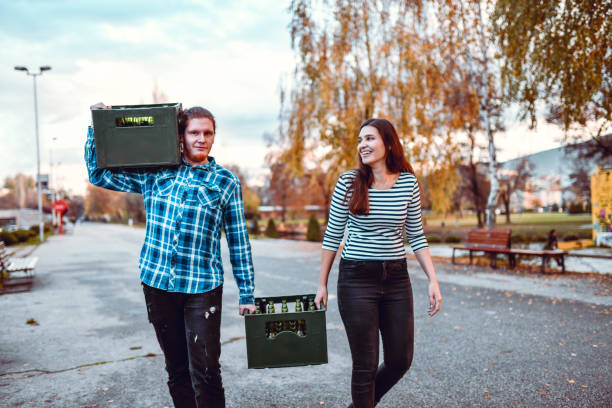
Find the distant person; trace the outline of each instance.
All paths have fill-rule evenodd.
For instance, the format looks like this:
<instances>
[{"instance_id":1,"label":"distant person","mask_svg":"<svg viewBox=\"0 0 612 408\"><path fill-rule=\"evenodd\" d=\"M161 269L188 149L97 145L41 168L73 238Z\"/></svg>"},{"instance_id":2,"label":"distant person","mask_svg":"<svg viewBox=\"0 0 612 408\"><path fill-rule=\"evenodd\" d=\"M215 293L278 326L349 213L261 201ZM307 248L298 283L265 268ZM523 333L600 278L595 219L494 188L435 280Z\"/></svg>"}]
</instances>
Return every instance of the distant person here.
<instances>
[{"instance_id":1,"label":"distant person","mask_svg":"<svg viewBox=\"0 0 612 408\"><path fill-rule=\"evenodd\" d=\"M413 300L402 231L404 231L420 265L428 277L429 315L433 316L440 310L442 297L422 226L419 184L410 165L405 158L402 146L393 125L385 119L369 119L362 123L358 139L358 169L347 171L340 176L332 196L328 223L323 240L319 285L315 301L318 308L321 302L327 307L328 297L327 283L331 267L347 226L348 234L341 256L337 292L339 309L346 331L353 361L351 387L352 400L355 407L373 407L393 385L397 383L410 367L413 358L414 328ZM379 331L383 341L384 361L379 367Z\"/></svg>"},{"instance_id":2,"label":"distant person","mask_svg":"<svg viewBox=\"0 0 612 408\"><path fill-rule=\"evenodd\" d=\"M219 360L221 350L220 334L223 280L223 268L220 250L220 239L223 228L228 243L233 272L239 291L239 314L254 313L254 273L249 239L245 222L240 182L236 176L218 164L209 154L215 138L216 124L213 115L204 108L194 107L180 113L179 132L183 151L182 162L178 167L128 171L97 168L94 135L94 130L90 126L85 147L85 158L91 184L113 190L143 194L146 216L146 234L140 257L139 268L149 320L153 325L161 348L164 353L170 394L176 407L225 407L225 402ZM106 108L102 103L91 108Z\"/></svg>"},{"instance_id":3,"label":"distant person","mask_svg":"<svg viewBox=\"0 0 612 408\"><path fill-rule=\"evenodd\" d=\"M556 231L555 229L551 229L549 232L547 240L547 244L545 245L544 249L550 250L554 250L558 249L558 240L557 236Z\"/></svg>"},{"instance_id":4,"label":"distant person","mask_svg":"<svg viewBox=\"0 0 612 408\"><path fill-rule=\"evenodd\" d=\"M551 229L549 232L546 245L545 244L544 249L549 250L557 250L558 248L558 240L557 236L556 231L555 229ZM562 266L563 262L563 258L560 256L554 256L554 258L558 266ZM547 264L549 261L549 259L547 259Z\"/></svg>"}]
</instances>

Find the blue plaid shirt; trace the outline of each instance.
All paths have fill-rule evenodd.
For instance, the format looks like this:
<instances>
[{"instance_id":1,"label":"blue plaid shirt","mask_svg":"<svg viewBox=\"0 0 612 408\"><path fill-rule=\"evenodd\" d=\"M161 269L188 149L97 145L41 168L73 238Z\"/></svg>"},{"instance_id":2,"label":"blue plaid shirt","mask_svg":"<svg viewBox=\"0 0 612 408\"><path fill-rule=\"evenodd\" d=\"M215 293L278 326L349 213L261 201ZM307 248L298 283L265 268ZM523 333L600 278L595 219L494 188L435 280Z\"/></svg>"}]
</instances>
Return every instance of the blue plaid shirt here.
<instances>
[{"instance_id":1,"label":"blue plaid shirt","mask_svg":"<svg viewBox=\"0 0 612 408\"><path fill-rule=\"evenodd\" d=\"M254 304L254 274L250 244L245 221L240 183L237 177L221 166L211 156L207 165L191 166L186 163L174 168L129 171L102 169L97 168L93 128L89 127L85 150L85 156L90 182L94 185L112 190L142 194L146 213L146 236L140 255L139 267L141 281L149 286L171 292L198 293L209 291L223 284L223 268L220 250L221 229L224 228L229 248L233 273L240 293L240 304Z\"/></svg>"}]
</instances>

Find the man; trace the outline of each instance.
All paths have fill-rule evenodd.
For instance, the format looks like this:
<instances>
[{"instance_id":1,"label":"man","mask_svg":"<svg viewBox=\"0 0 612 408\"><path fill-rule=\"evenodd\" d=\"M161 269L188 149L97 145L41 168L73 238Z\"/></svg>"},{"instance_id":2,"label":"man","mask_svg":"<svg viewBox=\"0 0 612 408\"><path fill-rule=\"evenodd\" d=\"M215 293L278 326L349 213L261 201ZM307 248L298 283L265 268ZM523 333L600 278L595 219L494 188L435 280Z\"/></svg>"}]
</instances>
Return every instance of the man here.
<instances>
[{"instance_id":1,"label":"man","mask_svg":"<svg viewBox=\"0 0 612 408\"><path fill-rule=\"evenodd\" d=\"M216 126L213 114L199 106L180 113L179 132L183 150L182 164L175 168L128 171L97 168L93 130L90 126L85 149L85 158L91 184L113 190L139 193L143 195L147 219L145 240L140 255L139 268L149 319L153 325L161 348L164 353L170 394L176 407L225 407L225 400L219 364L223 269L220 251L221 229L225 230L234 276L239 289L239 314L254 313L254 274L249 240L244 215L241 187L238 178L218 164L209 154L215 138ZM102 103L91 108L106 108Z\"/></svg>"}]
</instances>

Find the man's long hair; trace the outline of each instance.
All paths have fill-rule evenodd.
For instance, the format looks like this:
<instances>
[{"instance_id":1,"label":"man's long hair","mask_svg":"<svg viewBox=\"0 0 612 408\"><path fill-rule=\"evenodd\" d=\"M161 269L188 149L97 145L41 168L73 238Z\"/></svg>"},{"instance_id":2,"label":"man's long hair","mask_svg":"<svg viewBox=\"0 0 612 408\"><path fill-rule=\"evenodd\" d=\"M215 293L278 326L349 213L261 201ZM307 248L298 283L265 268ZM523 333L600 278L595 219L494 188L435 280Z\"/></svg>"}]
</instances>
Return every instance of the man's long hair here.
<instances>
[{"instance_id":1,"label":"man's long hair","mask_svg":"<svg viewBox=\"0 0 612 408\"><path fill-rule=\"evenodd\" d=\"M387 169L392 173L407 172L414 174L414 170L404 155L404 151L396 131L392 124L387 119L375 118L364 120L360 127L360 131L366 126L371 126L377 129L382 138L385 148L386 154L385 161ZM357 152L359 164L356 175L347 188L347 197L350 192L349 211L356 215L369 215L369 207L368 190L374 181L374 177L370 166L363 164L359 151Z\"/></svg>"},{"instance_id":2,"label":"man's long hair","mask_svg":"<svg viewBox=\"0 0 612 408\"><path fill-rule=\"evenodd\" d=\"M190 108L186 110L180 110L178 117L178 125L179 135L183 136L189 120L196 118L206 118L210 119L213 125L213 129L216 134L216 124L215 119L211 112L204 108L197 106Z\"/></svg>"}]
</instances>

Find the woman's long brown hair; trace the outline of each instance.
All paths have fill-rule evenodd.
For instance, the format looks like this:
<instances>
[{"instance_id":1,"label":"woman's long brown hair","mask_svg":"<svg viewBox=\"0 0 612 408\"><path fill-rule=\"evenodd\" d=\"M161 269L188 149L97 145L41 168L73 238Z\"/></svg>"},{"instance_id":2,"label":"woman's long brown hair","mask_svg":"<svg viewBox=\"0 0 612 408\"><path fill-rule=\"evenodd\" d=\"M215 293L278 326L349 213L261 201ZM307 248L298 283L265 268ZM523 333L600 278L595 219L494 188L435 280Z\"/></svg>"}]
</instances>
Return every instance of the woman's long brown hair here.
<instances>
[{"instance_id":1,"label":"woman's long brown hair","mask_svg":"<svg viewBox=\"0 0 612 408\"><path fill-rule=\"evenodd\" d=\"M383 140L384 145L387 152L385 160L387 169L392 173L407 172L414 174L413 169L405 157L403 149L396 131L392 124L387 119L371 118L363 122L360 127L360 131L366 126L371 126L377 129ZM349 204L349 208L350 212L356 215L369 215L369 207L368 190L374 181L374 177L370 166L364 164L358 151L359 166L357 169L357 175L349 184L346 195L351 194Z\"/></svg>"}]
</instances>

